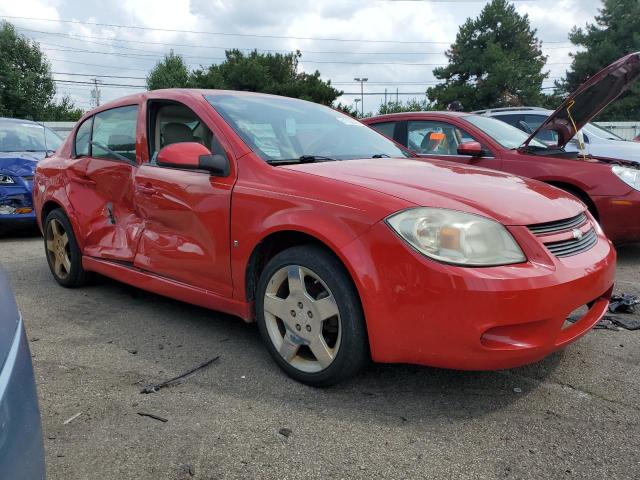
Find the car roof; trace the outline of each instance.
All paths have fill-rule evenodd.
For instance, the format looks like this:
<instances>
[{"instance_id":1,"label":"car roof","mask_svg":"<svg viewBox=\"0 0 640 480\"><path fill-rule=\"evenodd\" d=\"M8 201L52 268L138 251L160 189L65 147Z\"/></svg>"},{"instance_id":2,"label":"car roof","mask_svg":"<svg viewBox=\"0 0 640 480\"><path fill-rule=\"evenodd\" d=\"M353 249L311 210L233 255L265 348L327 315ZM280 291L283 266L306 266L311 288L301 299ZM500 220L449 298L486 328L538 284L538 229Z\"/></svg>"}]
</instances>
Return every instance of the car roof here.
<instances>
[{"instance_id":1,"label":"car roof","mask_svg":"<svg viewBox=\"0 0 640 480\"><path fill-rule=\"evenodd\" d=\"M0 122L15 123L28 123L36 125L41 125L40 123L30 120L14 118L4 117L0 117Z\"/></svg>"},{"instance_id":2,"label":"car roof","mask_svg":"<svg viewBox=\"0 0 640 480\"><path fill-rule=\"evenodd\" d=\"M463 117L471 115L467 112L441 111L416 111L414 112L404 112L387 114L361 119L361 121L365 123L372 120L380 121L389 120L396 120L406 118L413 118L423 116L455 117Z\"/></svg>"},{"instance_id":3,"label":"car roof","mask_svg":"<svg viewBox=\"0 0 640 480\"><path fill-rule=\"evenodd\" d=\"M485 115L495 113L515 113L536 111L541 112L551 113L553 111L542 107L532 107L522 106L520 107L507 107L495 108L491 109L477 110L470 113Z\"/></svg>"}]
</instances>

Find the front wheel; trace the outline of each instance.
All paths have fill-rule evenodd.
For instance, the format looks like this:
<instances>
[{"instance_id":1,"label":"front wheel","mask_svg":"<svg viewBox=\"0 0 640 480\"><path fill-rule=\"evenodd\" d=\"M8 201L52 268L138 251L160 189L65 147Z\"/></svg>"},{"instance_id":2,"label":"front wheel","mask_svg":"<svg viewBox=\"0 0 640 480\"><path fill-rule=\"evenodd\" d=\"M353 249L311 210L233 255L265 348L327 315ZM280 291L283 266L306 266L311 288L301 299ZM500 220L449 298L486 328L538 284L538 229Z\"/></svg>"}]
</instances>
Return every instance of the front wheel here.
<instances>
[{"instance_id":1,"label":"front wheel","mask_svg":"<svg viewBox=\"0 0 640 480\"><path fill-rule=\"evenodd\" d=\"M315 386L328 386L353 376L365 366L369 359L366 332L362 310L357 292L343 265L331 254L318 246L297 246L281 252L268 262L259 280L256 295L257 322L262 336L273 358L285 372L298 381Z\"/></svg>"}]
</instances>

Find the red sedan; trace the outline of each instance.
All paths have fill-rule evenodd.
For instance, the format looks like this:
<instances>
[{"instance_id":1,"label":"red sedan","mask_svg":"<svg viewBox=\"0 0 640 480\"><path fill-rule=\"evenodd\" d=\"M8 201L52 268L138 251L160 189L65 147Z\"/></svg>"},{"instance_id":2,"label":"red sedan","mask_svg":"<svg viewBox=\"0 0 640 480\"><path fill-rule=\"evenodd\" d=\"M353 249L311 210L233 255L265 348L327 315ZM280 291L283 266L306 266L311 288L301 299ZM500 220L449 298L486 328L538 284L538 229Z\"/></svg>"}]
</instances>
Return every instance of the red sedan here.
<instances>
[{"instance_id":1,"label":"red sedan","mask_svg":"<svg viewBox=\"0 0 640 480\"><path fill-rule=\"evenodd\" d=\"M539 180L567 191L583 201L591 213L601 224L608 237L616 244L640 241L640 165L632 161L583 155L564 151L563 148L579 130L630 86L640 74L640 54L632 54L617 61L596 74L575 92L530 135L496 119L478 115L454 112L418 112L393 114L364 119L364 123L412 150L420 157L445 159L461 164L479 166L503 171ZM552 131L559 145L550 146L534 139L544 130Z\"/></svg>"},{"instance_id":2,"label":"red sedan","mask_svg":"<svg viewBox=\"0 0 640 480\"><path fill-rule=\"evenodd\" d=\"M586 334L606 310L614 279L615 251L583 204L555 187L498 172L446 162L418 162L389 140L347 116L323 106L291 98L227 91L168 90L138 94L104 105L84 116L59 151L39 164L35 178L34 201L45 240L46 257L55 280L67 288L82 285L88 272L97 272L133 286L255 321L273 358L291 377L316 386L337 382L358 372L370 358L379 362L405 362L461 369L499 369L536 361ZM576 324L564 325L568 314L586 304L587 310Z\"/></svg>"}]
</instances>

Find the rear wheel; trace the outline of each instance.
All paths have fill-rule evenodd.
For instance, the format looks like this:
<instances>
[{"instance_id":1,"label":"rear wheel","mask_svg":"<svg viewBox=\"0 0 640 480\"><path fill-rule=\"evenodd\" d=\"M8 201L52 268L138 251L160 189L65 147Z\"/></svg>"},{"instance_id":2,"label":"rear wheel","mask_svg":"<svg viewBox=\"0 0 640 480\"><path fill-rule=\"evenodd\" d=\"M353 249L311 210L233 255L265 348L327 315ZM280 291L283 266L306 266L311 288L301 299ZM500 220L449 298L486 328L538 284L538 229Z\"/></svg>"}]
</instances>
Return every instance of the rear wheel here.
<instances>
[{"instance_id":1,"label":"rear wheel","mask_svg":"<svg viewBox=\"0 0 640 480\"><path fill-rule=\"evenodd\" d=\"M60 208L50 212L45 220L44 227L44 240L47 259L51 272L58 283L63 286L68 287L77 287L86 283L86 273L82 266L82 256L73 232L70 222L64 212Z\"/></svg>"},{"instance_id":2,"label":"rear wheel","mask_svg":"<svg viewBox=\"0 0 640 480\"><path fill-rule=\"evenodd\" d=\"M262 273L258 284L256 297L257 317L260 332L272 356L284 371L297 380L315 386L327 386L353 376L368 363L368 348L363 315L358 295L345 269L333 255L321 248L314 246L299 246L283 251L270 260Z\"/></svg>"}]
</instances>

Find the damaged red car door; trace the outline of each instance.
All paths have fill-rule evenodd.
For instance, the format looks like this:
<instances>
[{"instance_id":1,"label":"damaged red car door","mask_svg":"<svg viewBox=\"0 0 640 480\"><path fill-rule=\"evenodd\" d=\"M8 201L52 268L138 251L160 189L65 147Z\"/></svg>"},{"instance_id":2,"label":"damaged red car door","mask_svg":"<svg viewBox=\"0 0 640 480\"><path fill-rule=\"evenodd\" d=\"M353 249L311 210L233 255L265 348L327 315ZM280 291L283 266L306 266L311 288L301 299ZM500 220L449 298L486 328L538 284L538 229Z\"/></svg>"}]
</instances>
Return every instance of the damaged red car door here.
<instances>
[{"instance_id":1,"label":"damaged red car door","mask_svg":"<svg viewBox=\"0 0 640 480\"><path fill-rule=\"evenodd\" d=\"M134 265L141 269L225 296L232 296L229 240L231 196L236 171L229 170L216 177L207 168L199 168L198 161L201 156L207 157L211 150L227 163L232 152L223 147L221 133L216 129L213 121L208 117L209 125L188 106L174 101L152 100L147 104L149 124L147 128L150 161L142 163L135 174L135 204L144 223L144 230L140 239Z\"/></svg>"},{"instance_id":2,"label":"damaged red car door","mask_svg":"<svg viewBox=\"0 0 640 480\"><path fill-rule=\"evenodd\" d=\"M102 111L85 120L79 128L74 147L73 158L68 165L68 198L78 219L86 255L99 258L133 262L136 244L141 231L141 223L135 209L133 191L133 175L136 168L136 132L138 105L130 105Z\"/></svg>"}]
</instances>

